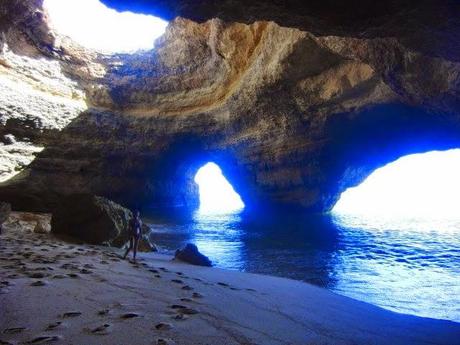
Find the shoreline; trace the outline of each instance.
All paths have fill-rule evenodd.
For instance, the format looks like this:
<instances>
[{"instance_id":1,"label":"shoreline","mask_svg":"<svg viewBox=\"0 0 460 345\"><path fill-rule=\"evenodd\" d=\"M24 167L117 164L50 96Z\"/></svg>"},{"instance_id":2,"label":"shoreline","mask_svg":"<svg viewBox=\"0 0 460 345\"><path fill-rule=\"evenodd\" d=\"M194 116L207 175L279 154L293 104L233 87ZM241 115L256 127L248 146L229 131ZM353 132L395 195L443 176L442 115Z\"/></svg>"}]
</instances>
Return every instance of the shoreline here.
<instances>
[{"instance_id":1,"label":"shoreline","mask_svg":"<svg viewBox=\"0 0 460 345\"><path fill-rule=\"evenodd\" d=\"M138 265L118 259L120 250L105 247L68 243L47 234L35 234L20 224L9 223L0 237L1 255L0 304L3 310L0 317L0 340L5 344L19 344L33 341L37 344L186 344L402 344L460 344L460 323L401 314L343 296L307 283L286 278L214 268L194 266L172 260L168 254L140 253Z\"/></svg>"}]
</instances>

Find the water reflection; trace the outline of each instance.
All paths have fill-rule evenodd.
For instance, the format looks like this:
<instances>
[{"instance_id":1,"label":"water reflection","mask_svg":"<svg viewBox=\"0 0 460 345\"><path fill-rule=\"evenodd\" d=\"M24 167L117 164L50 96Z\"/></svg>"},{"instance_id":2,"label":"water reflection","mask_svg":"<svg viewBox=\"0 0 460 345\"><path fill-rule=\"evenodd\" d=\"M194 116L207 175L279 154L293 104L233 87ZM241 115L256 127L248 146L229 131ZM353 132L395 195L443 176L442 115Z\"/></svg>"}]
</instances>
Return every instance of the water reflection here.
<instances>
[{"instance_id":1,"label":"water reflection","mask_svg":"<svg viewBox=\"0 0 460 345\"><path fill-rule=\"evenodd\" d=\"M159 210L150 212L148 219L156 232L155 239L159 245L171 251L188 242L193 242L220 267L237 270L276 275L309 282L329 289L338 293L375 304L391 310L419 315L460 321L460 241L459 220L425 222L416 220L365 219L342 214L334 214L330 216L298 216L290 215L278 216L267 214L255 216L245 212L222 214L209 214Z\"/></svg>"}]
</instances>

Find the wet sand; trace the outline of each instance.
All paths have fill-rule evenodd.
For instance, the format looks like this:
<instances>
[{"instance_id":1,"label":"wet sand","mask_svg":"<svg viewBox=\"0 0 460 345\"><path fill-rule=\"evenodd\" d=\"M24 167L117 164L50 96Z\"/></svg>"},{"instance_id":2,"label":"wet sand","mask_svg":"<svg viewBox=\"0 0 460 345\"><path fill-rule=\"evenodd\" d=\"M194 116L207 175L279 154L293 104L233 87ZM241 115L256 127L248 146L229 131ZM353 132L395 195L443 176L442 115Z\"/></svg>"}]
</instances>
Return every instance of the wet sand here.
<instances>
[{"instance_id":1,"label":"wet sand","mask_svg":"<svg viewBox=\"0 0 460 345\"><path fill-rule=\"evenodd\" d=\"M120 250L65 242L50 235L33 233L34 220L20 222L14 213L0 238L0 344L183 344L262 344L447 344L451 345L460 344L460 324L394 313L372 305L341 296L305 283L281 278L193 266L171 260L170 256L158 254L143 254L137 264L119 259Z\"/></svg>"}]
</instances>

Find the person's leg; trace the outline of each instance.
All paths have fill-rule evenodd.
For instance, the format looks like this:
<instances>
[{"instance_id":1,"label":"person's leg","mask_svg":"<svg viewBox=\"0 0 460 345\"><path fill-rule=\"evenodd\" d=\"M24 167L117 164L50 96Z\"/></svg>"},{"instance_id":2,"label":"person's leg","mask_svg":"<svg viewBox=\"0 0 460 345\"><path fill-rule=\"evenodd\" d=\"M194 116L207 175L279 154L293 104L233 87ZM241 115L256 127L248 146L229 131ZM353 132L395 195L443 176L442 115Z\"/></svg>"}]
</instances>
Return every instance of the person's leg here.
<instances>
[{"instance_id":1,"label":"person's leg","mask_svg":"<svg viewBox=\"0 0 460 345\"><path fill-rule=\"evenodd\" d=\"M134 243L133 254L134 261L136 261L137 249L138 249L139 237L135 237L134 239Z\"/></svg>"},{"instance_id":2,"label":"person's leg","mask_svg":"<svg viewBox=\"0 0 460 345\"><path fill-rule=\"evenodd\" d=\"M133 249L133 239L131 236L130 241L130 242L129 246L126 251L123 257L123 259L127 259L126 258L131 249Z\"/></svg>"}]
</instances>

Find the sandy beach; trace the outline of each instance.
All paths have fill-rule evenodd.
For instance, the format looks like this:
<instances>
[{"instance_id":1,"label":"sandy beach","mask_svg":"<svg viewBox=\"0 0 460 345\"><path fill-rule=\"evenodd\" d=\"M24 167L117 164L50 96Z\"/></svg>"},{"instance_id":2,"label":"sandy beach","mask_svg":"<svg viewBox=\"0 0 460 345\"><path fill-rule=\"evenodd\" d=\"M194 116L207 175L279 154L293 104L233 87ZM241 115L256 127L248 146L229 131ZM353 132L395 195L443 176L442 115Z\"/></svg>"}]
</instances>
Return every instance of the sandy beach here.
<instances>
[{"instance_id":1,"label":"sandy beach","mask_svg":"<svg viewBox=\"0 0 460 345\"><path fill-rule=\"evenodd\" d=\"M32 224L18 220L17 214L13 214L5 225L0 240L0 344L112 344L116 345L135 344L207 344L211 345L242 344L402 344L460 344L460 324L394 313L369 304L354 300L305 283L281 278L190 265L171 260L170 256L159 254L142 254L137 264L119 259L120 250L111 248L66 242L51 235L34 233Z\"/></svg>"}]
</instances>

